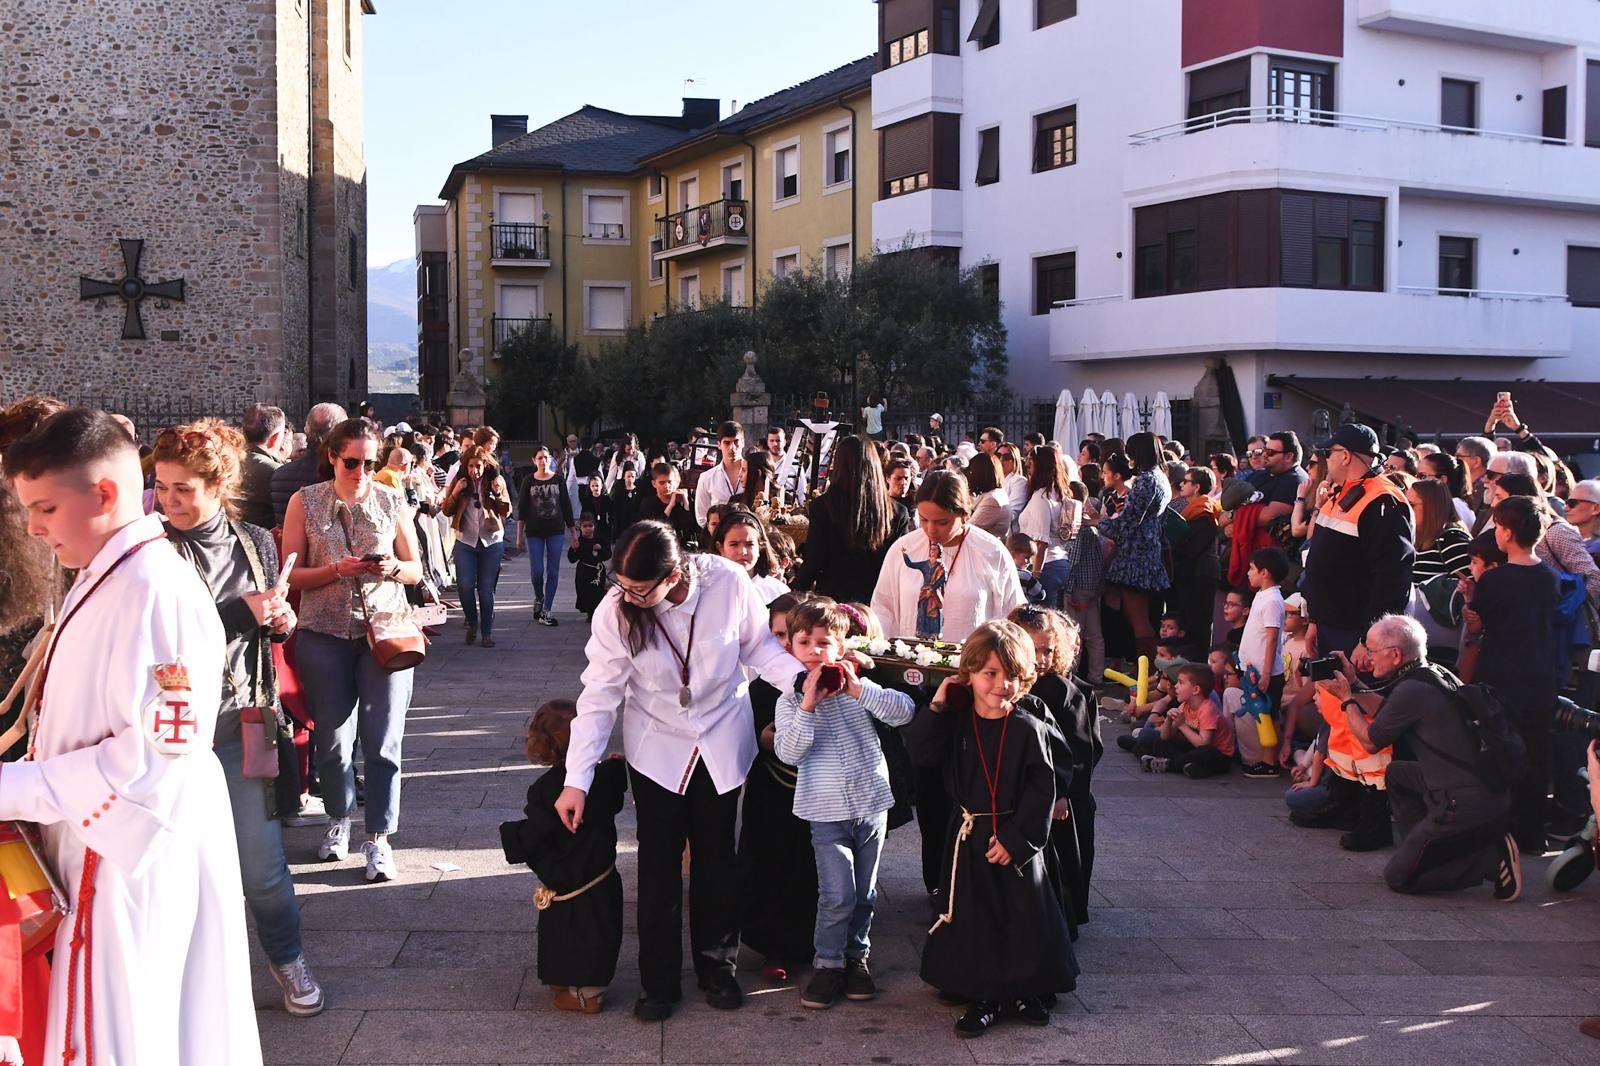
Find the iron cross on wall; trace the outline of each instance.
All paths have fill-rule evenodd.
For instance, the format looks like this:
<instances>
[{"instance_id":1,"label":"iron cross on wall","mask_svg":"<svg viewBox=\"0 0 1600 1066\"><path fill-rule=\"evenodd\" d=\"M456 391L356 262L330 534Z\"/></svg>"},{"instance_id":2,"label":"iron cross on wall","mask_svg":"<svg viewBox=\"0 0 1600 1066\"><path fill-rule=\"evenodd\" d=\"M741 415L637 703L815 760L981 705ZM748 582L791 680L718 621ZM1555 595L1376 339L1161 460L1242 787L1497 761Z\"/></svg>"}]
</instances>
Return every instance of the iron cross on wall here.
<instances>
[{"instance_id":1,"label":"iron cross on wall","mask_svg":"<svg viewBox=\"0 0 1600 1066\"><path fill-rule=\"evenodd\" d=\"M144 340L145 334L139 305L145 297L183 301L185 297L185 282L183 278L162 282L146 282L140 275L140 263L144 240L121 239L119 243L124 264L124 276L116 282L99 281L80 275L80 299L97 299L108 296L120 297L125 303L125 314L121 340Z\"/></svg>"}]
</instances>

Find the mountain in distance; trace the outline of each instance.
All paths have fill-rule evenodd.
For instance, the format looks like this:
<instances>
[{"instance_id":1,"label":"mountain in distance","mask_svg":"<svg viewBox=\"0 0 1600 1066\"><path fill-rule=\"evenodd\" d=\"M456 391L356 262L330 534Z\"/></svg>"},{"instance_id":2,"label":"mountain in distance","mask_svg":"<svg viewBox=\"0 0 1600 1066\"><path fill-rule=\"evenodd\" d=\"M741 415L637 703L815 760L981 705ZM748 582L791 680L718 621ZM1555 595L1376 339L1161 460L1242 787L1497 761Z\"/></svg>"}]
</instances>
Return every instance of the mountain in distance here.
<instances>
[{"instance_id":1,"label":"mountain in distance","mask_svg":"<svg viewBox=\"0 0 1600 1066\"><path fill-rule=\"evenodd\" d=\"M416 264L413 259L403 259L367 270L368 388L372 393L417 392Z\"/></svg>"}]
</instances>

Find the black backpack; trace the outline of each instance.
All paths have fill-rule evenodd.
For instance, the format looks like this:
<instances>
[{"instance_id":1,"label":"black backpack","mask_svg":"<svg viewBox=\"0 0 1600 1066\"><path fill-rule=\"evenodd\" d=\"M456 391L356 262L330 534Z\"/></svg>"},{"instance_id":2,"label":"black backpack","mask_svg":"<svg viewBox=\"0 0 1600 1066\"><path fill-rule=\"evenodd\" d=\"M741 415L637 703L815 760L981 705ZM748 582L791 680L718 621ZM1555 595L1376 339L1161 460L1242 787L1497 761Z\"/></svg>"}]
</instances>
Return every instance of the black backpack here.
<instances>
[{"instance_id":1,"label":"black backpack","mask_svg":"<svg viewBox=\"0 0 1600 1066\"><path fill-rule=\"evenodd\" d=\"M1409 738L1446 761L1474 775L1493 792L1503 792L1523 777L1529 767L1525 743L1513 721L1514 713L1491 686L1480 683L1463 683L1448 671L1432 663L1415 669L1409 676L1429 682L1452 696L1460 713L1462 723L1477 746L1477 759L1470 765L1428 744L1413 733Z\"/></svg>"}]
</instances>

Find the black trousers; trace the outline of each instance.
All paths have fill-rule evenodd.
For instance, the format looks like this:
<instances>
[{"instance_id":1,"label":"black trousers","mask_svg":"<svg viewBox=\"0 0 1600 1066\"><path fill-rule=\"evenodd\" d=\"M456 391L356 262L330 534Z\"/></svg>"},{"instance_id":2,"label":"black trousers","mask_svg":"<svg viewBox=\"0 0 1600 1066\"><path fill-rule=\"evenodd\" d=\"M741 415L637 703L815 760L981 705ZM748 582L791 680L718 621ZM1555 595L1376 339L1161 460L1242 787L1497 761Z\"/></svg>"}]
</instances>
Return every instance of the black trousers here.
<instances>
[{"instance_id":1,"label":"black trousers","mask_svg":"<svg viewBox=\"0 0 1600 1066\"><path fill-rule=\"evenodd\" d=\"M637 817L639 970L644 994L674 1002L681 997L682 949L682 857L686 841L690 848L690 941L696 975L701 979L717 973L733 974L739 936L739 873L736 860L735 827L740 788L719 796L703 762L697 766L683 795L665 788L629 766Z\"/></svg>"},{"instance_id":2,"label":"black trousers","mask_svg":"<svg viewBox=\"0 0 1600 1066\"><path fill-rule=\"evenodd\" d=\"M925 890L930 894L940 889L947 890L949 873L946 839L953 802L945 789L942 766L917 768L914 807L921 839L921 866Z\"/></svg>"}]
</instances>

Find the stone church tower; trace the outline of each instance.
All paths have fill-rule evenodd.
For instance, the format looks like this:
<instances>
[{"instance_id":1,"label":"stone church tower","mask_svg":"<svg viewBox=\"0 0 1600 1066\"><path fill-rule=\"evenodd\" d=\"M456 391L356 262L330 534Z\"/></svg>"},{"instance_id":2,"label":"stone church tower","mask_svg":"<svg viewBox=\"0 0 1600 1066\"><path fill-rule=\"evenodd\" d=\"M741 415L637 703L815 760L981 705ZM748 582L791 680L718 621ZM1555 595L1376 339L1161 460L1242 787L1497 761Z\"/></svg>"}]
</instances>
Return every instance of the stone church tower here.
<instances>
[{"instance_id":1,"label":"stone church tower","mask_svg":"<svg viewBox=\"0 0 1600 1066\"><path fill-rule=\"evenodd\" d=\"M92 4L10 0L0 12L0 339L0 403L37 391L126 411L147 431L158 423L208 413L235 419L252 402L276 403L297 417L318 400L358 403L366 391L366 175L362 143L362 15L376 13L371 0L173 0Z\"/></svg>"}]
</instances>

